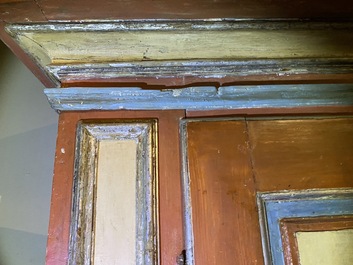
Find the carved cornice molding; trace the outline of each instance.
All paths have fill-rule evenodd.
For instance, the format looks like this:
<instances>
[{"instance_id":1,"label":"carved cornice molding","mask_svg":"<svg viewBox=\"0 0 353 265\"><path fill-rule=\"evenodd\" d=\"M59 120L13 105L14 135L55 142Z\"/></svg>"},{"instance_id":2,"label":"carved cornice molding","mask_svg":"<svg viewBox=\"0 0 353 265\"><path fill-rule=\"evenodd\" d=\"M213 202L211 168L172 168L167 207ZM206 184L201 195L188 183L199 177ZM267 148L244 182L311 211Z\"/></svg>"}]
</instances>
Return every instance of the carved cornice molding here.
<instances>
[{"instance_id":1,"label":"carved cornice molding","mask_svg":"<svg viewBox=\"0 0 353 265\"><path fill-rule=\"evenodd\" d=\"M168 79L196 78L200 82L212 79L213 81L225 79L229 82L236 82L241 78L250 76L250 81L256 81L258 77L268 77L268 80L293 80L296 76L307 75L349 75L353 80L353 22L326 22L295 20L145 20L138 21L89 22L81 23L21 24L7 25L6 30L25 52L30 55L45 72L57 82L59 87L61 83L90 82L120 82L127 79L137 82L143 78Z\"/></svg>"}]
</instances>

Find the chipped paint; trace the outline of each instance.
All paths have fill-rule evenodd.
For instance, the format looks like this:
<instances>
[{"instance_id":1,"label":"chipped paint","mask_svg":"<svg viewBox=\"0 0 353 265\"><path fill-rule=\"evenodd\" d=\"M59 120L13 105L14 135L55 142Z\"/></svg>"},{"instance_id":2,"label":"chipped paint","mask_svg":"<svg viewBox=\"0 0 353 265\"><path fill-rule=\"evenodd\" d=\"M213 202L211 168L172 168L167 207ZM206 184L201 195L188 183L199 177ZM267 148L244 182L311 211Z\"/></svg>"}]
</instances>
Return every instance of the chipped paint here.
<instances>
[{"instance_id":1,"label":"chipped paint","mask_svg":"<svg viewBox=\"0 0 353 265\"><path fill-rule=\"evenodd\" d=\"M353 49L351 44L353 40L353 22L323 22L298 20L136 20L108 22L104 21L73 23L19 24L7 25L6 29L26 53L30 54L49 77L55 77L57 82L69 82L75 80L100 79L104 80L113 78L130 77L180 78L189 76L205 78L217 78L262 75L273 75L281 77L303 74L329 74L344 73L351 74L353 69Z\"/></svg>"},{"instance_id":2,"label":"chipped paint","mask_svg":"<svg viewBox=\"0 0 353 265\"><path fill-rule=\"evenodd\" d=\"M175 109L198 110L235 109L293 107L324 106L353 106L353 84L324 84L322 85L280 85L258 86L234 86L215 88L217 87L192 87L176 90L148 90L137 88L76 88L54 89L45 89L45 92L52 107L58 111L91 110L117 110L121 109L134 110L154 110Z\"/></svg>"},{"instance_id":3,"label":"chipped paint","mask_svg":"<svg viewBox=\"0 0 353 265\"><path fill-rule=\"evenodd\" d=\"M315 190L291 191L287 191L268 193L257 193L260 223L263 245L263 252L265 260L265 265L269 265L273 264L280 265L285 265L280 227L279 221L284 218L300 218L311 217L334 216L349 215L353 214L353 189L317 189Z\"/></svg>"},{"instance_id":4,"label":"chipped paint","mask_svg":"<svg viewBox=\"0 0 353 265\"><path fill-rule=\"evenodd\" d=\"M80 124L78 129L75 162L75 169L71 226L70 233L70 251L69 264L75 264L88 265L92 264L92 256L94 252L94 238L95 234L93 229L95 220L95 197L97 182L97 176L99 143L103 141L119 141L129 140L136 141L137 146L136 157L137 164L136 183L136 264L143 265L141 264L152 265L159 264L159 258L158 247L159 241L157 201L158 193L157 189L158 179L156 168L157 151L156 124L156 120L144 120L146 121L136 123L130 122L95 124Z\"/></svg>"}]
</instances>

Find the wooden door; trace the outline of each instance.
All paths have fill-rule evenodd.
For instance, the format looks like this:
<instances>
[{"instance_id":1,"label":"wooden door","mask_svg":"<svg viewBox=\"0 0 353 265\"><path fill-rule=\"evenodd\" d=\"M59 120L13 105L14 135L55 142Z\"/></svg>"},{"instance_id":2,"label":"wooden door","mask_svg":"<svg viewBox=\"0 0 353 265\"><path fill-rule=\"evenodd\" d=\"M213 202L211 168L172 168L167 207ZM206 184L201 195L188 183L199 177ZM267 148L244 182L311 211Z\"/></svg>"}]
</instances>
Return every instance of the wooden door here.
<instances>
[{"instance_id":1,"label":"wooden door","mask_svg":"<svg viewBox=\"0 0 353 265\"><path fill-rule=\"evenodd\" d=\"M350 250L353 246L352 235L353 194L351 189L353 185L353 119L349 117L338 118L326 117L296 118L239 119L195 120L185 121L182 127L184 135L184 184L187 263L199 265L228 264L284 264L321 264L318 256L308 242L318 236L323 239L325 234L309 234L314 232L333 231L345 231L346 244L336 245L335 251L328 251L328 257L335 259L335 264L353 264L352 255ZM343 254L337 255L329 255L337 251ZM310 260L315 254L317 259Z\"/></svg>"}]
</instances>

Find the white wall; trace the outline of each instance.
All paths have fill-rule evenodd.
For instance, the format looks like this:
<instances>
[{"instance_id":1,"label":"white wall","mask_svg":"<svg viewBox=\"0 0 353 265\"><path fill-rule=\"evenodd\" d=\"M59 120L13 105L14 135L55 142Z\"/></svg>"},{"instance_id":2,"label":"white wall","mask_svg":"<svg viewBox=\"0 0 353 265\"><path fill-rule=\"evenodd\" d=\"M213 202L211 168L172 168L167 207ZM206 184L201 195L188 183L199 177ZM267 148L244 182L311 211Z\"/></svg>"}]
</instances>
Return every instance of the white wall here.
<instances>
[{"instance_id":1,"label":"white wall","mask_svg":"<svg viewBox=\"0 0 353 265\"><path fill-rule=\"evenodd\" d=\"M51 188L58 115L50 107L42 91L44 87L22 63L12 54L0 40L0 265L40 265L45 263L45 253L49 215Z\"/></svg>"}]
</instances>

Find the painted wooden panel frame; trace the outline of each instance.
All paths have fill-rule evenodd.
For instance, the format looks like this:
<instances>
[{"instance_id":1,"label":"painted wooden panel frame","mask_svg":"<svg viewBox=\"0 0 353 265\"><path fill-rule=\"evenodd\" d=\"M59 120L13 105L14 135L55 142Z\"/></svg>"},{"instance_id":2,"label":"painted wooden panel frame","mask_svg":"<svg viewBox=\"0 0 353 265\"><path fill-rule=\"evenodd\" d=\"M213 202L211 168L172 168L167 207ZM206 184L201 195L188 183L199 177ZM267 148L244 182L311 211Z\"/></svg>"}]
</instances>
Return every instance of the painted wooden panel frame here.
<instances>
[{"instance_id":1,"label":"painted wooden panel frame","mask_svg":"<svg viewBox=\"0 0 353 265\"><path fill-rule=\"evenodd\" d=\"M299 264L299 255L298 244L296 236L296 232L307 232L330 231L335 231L353 228L353 215L349 215L345 216L339 216L304 218L285 218L280 221L280 226L283 245L284 256L286 265L293 265Z\"/></svg>"},{"instance_id":2,"label":"painted wooden panel frame","mask_svg":"<svg viewBox=\"0 0 353 265\"><path fill-rule=\"evenodd\" d=\"M136 240L135 238L136 265L159 264L158 217L157 174L157 129L155 120L143 121L122 121L115 123L79 123L78 127L74 182L72 215L70 237L69 264L79 264L86 265L93 264L94 250L95 229L97 198L97 187L98 155L101 142L108 141L122 141L131 140L136 142L136 192L135 196L136 212Z\"/></svg>"},{"instance_id":3,"label":"painted wooden panel frame","mask_svg":"<svg viewBox=\"0 0 353 265\"><path fill-rule=\"evenodd\" d=\"M159 221L160 239L159 243L160 249L160 264L165 265L174 264L177 256L182 252L183 248L182 210L180 203L181 199L180 176L180 168L179 131L178 133L180 119L185 118L185 111L180 110L164 111L130 111L120 110L118 111L96 111L74 112L61 112L59 118L59 122L56 155L54 171L53 186L47 247L46 264L51 265L64 265L68 264L70 227L71 223L72 197L74 170L75 147L78 123L83 122L87 123L110 122L115 122L131 120L137 120L141 121L152 120L158 120L158 169Z\"/></svg>"},{"instance_id":4,"label":"painted wooden panel frame","mask_svg":"<svg viewBox=\"0 0 353 265\"><path fill-rule=\"evenodd\" d=\"M289 191L270 193L258 193L257 200L258 200L259 214L263 244L263 252L266 265L285 265L284 251L281 233L281 220L285 218L295 218L316 217L353 215L353 189L334 189L332 190L309 190L293 192Z\"/></svg>"}]
</instances>

